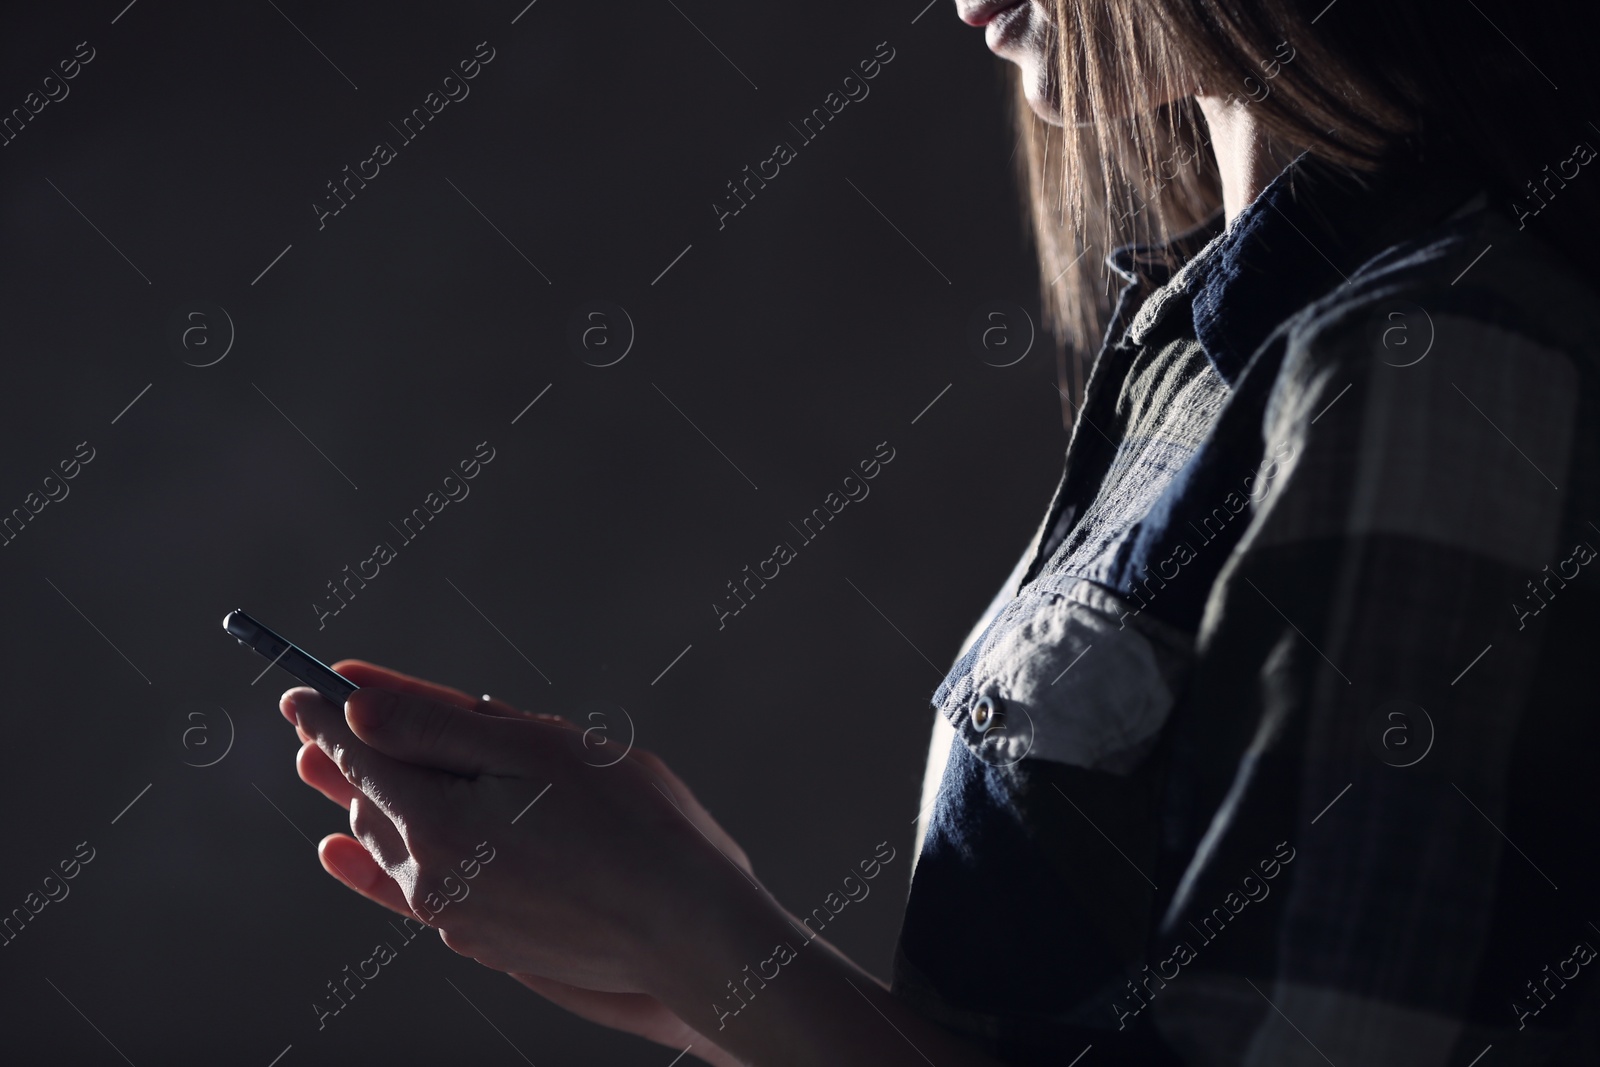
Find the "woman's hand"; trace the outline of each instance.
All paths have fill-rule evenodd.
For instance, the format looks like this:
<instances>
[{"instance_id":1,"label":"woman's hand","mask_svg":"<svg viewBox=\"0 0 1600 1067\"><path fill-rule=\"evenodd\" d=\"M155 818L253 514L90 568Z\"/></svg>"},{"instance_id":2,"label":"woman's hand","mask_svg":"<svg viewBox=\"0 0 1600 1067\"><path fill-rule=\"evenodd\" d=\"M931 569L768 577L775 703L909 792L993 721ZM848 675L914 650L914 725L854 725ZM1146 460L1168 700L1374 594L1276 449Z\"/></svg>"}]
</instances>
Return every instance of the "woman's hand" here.
<instances>
[{"instance_id":1,"label":"woman's hand","mask_svg":"<svg viewBox=\"0 0 1600 1067\"><path fill-rule=\"evenodd\" d=\"M720 1067L750 1062L791 1067L869 1067L936 1062L943 1067L994 1067L995 1061L916 1013L825 941L802 927L756 881L742 852L660 760L640 750L598 767L581 731L556 717L522 715L507 706L348 660L336 668L361 687L340 710L309 688L286 692L281 706L307 743L299 757L303 778L349 811L353 837L330 835L319 850L329 872L365 896L436 927L449 947L504 972L579 1015L692 1052ZM758 979L750 970L777 959L780 976Z\"/></svg>"},{"instance_id":2,"label":"woman's hand","mask_svg":"<svg viewBox=\"0 0 1600 1067\"><path fill-rule=\"evenodd\" d=\"M286 692L281 706L306 742L297 761L302 779L348 810L355 838L331 834L318 850L325 868L349 887L390 909L434 925L451 948L510 974L551 1001L585 1018L697 1054L720 1067L738 1063L647 992L653 975L708 921L705 904L723 894L733 871L744 894L759 893L743 853L658 758L637 750L611 766L597 767L580 731L560 718L528 715L507 706L356 661L344 661L335 669L362 687L342 713L309 688Z\"/></svg>"}]
</instances>

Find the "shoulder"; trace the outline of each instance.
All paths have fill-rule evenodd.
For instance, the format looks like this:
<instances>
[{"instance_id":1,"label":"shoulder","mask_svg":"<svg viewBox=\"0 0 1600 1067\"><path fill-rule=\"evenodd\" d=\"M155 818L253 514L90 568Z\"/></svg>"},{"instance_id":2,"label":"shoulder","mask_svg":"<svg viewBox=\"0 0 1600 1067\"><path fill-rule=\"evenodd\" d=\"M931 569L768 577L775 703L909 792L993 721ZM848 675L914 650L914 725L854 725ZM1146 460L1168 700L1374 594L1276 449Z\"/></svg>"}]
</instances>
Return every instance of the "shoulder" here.
<instances>
[{"instance_id":1,"label":"shoulder","mask_svg":"<svg viewBox=\"0 0 1600 1067\"><path fill-rule=\"evenodd\" d=\"M1377 255L1281 326L1276 337L1279 359L1255 385L1263 401L1261 429L1265 440L1291 455L1290 475L1274 487L1278 530L1269 539L1377 533L1396 534L1536 568L1560 522L1564 505L1594 474L1595 367L1600 366L1600 300L1558 254L1493 210L1479 209L1462 215Z\"/></svg>"},{"instance_id":2,"label":"shoulder","mask_svg":"<svg viewBox=\"0 0 1600 1067\"><path fill-rule=\"evenodd\" d=\"M1350 370L1412 366L1438 351L1442 321L1454 333L1474 331L1506 343L1558 352L1575 367L1600 365L1600 296L1570 263L1529 229L1519 230L1504 213L1480 201L1424 232L1389 247L1356 268L1341 285L1304 307L1278 329L1290 355L1335 362Z\"/></svg>"}]
</instances>

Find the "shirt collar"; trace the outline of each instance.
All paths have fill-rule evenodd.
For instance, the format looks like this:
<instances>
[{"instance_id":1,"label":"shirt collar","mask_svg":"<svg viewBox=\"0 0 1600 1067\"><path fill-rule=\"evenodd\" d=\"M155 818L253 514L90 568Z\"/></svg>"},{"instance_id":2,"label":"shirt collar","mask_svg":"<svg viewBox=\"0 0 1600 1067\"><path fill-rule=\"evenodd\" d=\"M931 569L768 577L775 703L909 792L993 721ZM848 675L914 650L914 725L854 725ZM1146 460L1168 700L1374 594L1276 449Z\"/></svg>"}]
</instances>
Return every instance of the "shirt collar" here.
<instances>
[{"instance_id":1,"label":"shirt collar","mask_svg":"<svg viewBox=\"0 0 1600 1067\"><path fill-rule=\"evenodd\" d=\"M1303 155L1273 180L1230 224L1218 245L1194 270L1190 284L1194 332L1218 373L1232 386L1257 348L1278 325L1302 307L1346 281L1358 248L1365 244L1352 208L1364 191L1335 185L1330 175L1315 174Z\"/></svg>"},{"instance_id":2,"label":"shirt collar","mask_svg":"<svg viewBox=\"0 0 1600 1067\"><path fill-rule=\"evenodd\" d=\"M1190 295L1195 335L1217 372L1231 387L1257 349L1280 324L1312 301L1346 283L1358 266L1387 245L1441 217L1471 191L1457 183L1422 179L1408 167L1396 167L1377 177L1361 178L1302 155L1287 167L1225 229L1220 214L1163 244L1122 246L1108 256L1106 265L1130 282L1160 285L1175 280Z\"/></svg>"}]
</instances>

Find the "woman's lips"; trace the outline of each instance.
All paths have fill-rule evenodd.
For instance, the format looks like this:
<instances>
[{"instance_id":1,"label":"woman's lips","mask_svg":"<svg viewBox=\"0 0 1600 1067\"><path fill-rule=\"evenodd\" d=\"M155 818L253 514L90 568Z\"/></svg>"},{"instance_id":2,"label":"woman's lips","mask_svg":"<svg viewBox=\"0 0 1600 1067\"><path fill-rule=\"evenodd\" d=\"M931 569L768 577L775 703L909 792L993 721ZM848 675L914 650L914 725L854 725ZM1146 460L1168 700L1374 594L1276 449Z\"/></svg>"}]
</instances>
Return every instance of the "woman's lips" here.
<instances>
[{"instance_id":1,"label":"woman's lips","mask_svg":"<svg viewBox=\"0 0 1600 1067\"><path fill-rule=\"evenodd\" d=\"M1022 5L1027 0L957 0L958 14L962 20L975 27L984 27L1005 11Z\"/></svg>"}]
</instances>

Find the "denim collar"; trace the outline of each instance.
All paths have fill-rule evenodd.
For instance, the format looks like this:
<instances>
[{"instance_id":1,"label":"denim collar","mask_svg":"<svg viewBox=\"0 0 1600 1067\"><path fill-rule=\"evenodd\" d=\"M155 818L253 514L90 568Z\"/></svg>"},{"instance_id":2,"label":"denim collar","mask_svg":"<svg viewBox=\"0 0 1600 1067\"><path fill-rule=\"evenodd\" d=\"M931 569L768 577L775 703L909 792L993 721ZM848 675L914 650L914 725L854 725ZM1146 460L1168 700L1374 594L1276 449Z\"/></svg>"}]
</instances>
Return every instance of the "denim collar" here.
<instances>
[{"instance_id":1,"label":"denim collar","mask_svg":"<svg viewBox=\"0 0 1600 1067\"><path fill-rule=\"evenodd\" d=\"M1232 387L1257 348L1280 323L1324 293L1342 284L1365 242L1348 201L1363 199L1359 191L1335 186L1322 195L1304 195L1320 184L1303 156L1280 174L1235 219L1212 254L1196 267L1190 284L1195 334L1220 376Z\"/></svg>"},{"instance_id":2,"label":"denim collar","mask_svg":"<svg viewBox=\"0 0 1600 1067\"><path fill-rule=\"evenodd\" d=\"M1446 212L1471 193L1465 186L1421 179L1410 167L1397 167L1365 180L1303 155L1277 176L1225 229L1219 215L1163 244L1122 246L1111 253L1106 264L1128 280L1165 285L1190 258L1181 282L1191 299L1194 334L1219 375L1232 387L1258 348L1278 326L1308 304L1348 281L1359 265L1407 232Z\"/></svg>"}]
</instances>

